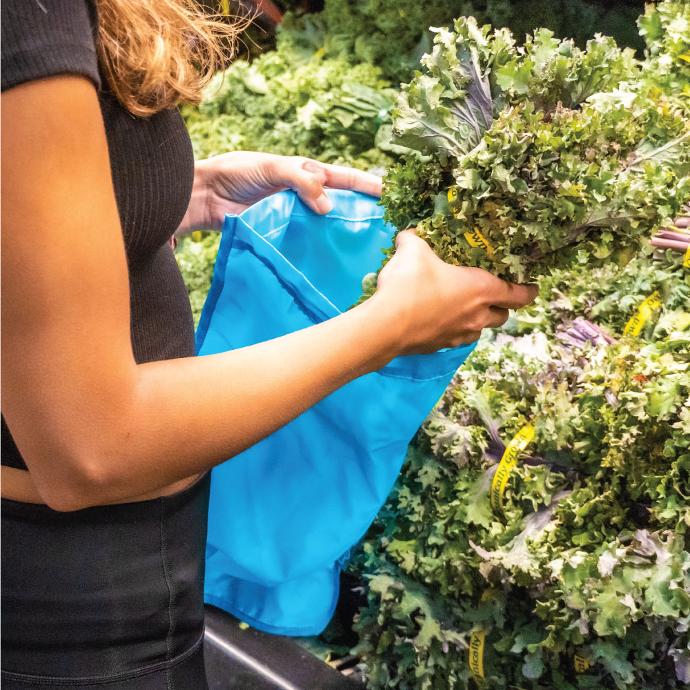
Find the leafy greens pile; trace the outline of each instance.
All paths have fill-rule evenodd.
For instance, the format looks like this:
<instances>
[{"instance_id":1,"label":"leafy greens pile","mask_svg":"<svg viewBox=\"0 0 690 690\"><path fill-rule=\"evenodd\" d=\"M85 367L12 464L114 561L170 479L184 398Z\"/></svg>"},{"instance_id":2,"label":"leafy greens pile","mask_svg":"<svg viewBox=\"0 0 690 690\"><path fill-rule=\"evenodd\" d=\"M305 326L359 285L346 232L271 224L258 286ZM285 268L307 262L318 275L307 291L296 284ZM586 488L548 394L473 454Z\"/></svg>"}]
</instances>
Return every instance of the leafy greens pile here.
<instances>
[{"instance_id":1,"label":"leafy greens pile","mask_svg":"<svg viewBox=\"0 0 690 690\"><path fill-rule=\"evenodd\" d=\"M256 150L287 155L309 156L327 162L345 163L366 168L389 165L391 159L374 145L378 129L388 119L395 93L382 77L379 69L368 64L351 65L345 59L316 56L306 59L293 52L280 49L260 56L252 62L237 61L224 73L218 75L208 87L209 99L196 110L187 111L186 120L197 158L238 150Z\"/></svg>"},{"instance_id":2,"label":"leafy greens pile","mask_svg":"<svg viewBox=\"0 0 690 690\"><path fill-rule=\"evenodd\" d=\"M396 81L409 79L422 53L431 48L427 27L448 24L454 16L473 15L482 23L510 27L520 39L536 26L549 28L560 36L572 36L580 45L597 32L613 35L627 45L641 48L641 41L634 29L634 21L644 4L639 0L619 1L614 8L609 2L597 0L432 0L422 3L409 0L325 0L323 12L318 15L288 16L281 30L303 45L310 43L314 50L323 48L328 55L346 57L355 62L368 62L381 68L386 78ZM320 45L314 41L316 26L320 29Z\"/></svg>"},{"instance_id":3,"label":"leafy greens pile","mask_svg":"<svg viewBox=\"0 0 690 690\"><path fill-rule=\"evenodd\" d=\"M197 157L204 157L232 150L256 150L281 154L306 156L329 162L382 170L393 162L389 145L390 113L398 91L393 87L399 78L408 78L426 45L426 28L430 22L446 23L469 4L460 0L448 3L438 0L422 4L408 0L355 2L351 0L327 0L321 13L299 15L288 13L278 31L276 49L249 61L237 60L211 83L199 108L187 108L184 112ZM390 32L395 32L395 42L390 41Z\"/></svg>"},{"instance_id":4,"label":"leafy greens pile","mask_svg":"<svg viewBox=\"0 0 690 690\"><path fill-rule=\"evenodd\" d=\"M656 230L654 217L639 221L640 244L623 268L613 261L570 263L560 268L550 266L534 305L516 314L501 332L485 338L459 373L420 433L396 487L369 534L354 566L368 582L368 605L361 610L356 627L361 639L358 646L370 688L526 690L637 689L664 690L690 686L690 256L684 243L658 232L656 248L640 240ZM665 1L647 10L639 25L649 44L647 61L633 67L637 76L611 92L614 98L624 90L649 99L658 94L652 137L659 133L658 123L687 109L684 57L690 44L690 4ZM425 189L444 186L438 158L416 157L397 170ZM690 198L684 187L676 187L663 214ZM682 236L689 222L683 216L670 231ZM615 66L605 78L617 79ZM424 165L431 173L421 182Z\"/></svg>"},{"instance_id":5,"label":"leafy greens pile","mask_svg":"<svg viewBox=\"0 0 690 690\"><path fill-rule=\"evenodd\" d=\"M369 605L359 615L360 653L372 688L529 688L533 690L595 688L677 688L690 680L690 275L676 257L659 262L646 257L636 260L637 275L622 276L609 295L635 284L642 295L662 277L677 285L675 298L654 313L649 327L634 337L621 333L639 305L607 300L606 290L583 279L572 285L568 301L559 288L576 274L560 271L561 284L543 285L532 323L521 336L504 333L482 343L456 378L427 423L395 489L366 542L357 567L369 581ZM494 479L509 442L529 423L535 435L508 476L502 495L494 493ZM481 664L472 664L469 648L476 650L481 640ZM597 304L601 326L585 318ZM552 336L540 328L547 319Z\"/></svg>"},{"instance_id":6,"label":"leafy greens pile","mask_svg":"<svg viewBox=\"0 0 690 690\"><path fill-rule=\"evenodd\" d=\"M518 282L534 280L556 267L616 260L624 264L656 225L670 221L690 193L690 126L687 103L680 89L661 89L627 50L620 50L612 39L598 35L581 50L570 40L557 40L549 30L538 29L519 47L508 30L479 27L472 17L456 19L454 30L437 29L433 51L422 58L422 69L403 88L393 115L393 143L410 149L403 162L387 171L383 201L390 221L400 228L415 226L441 258L453 264L479 266ZM690 33L686 26L682 40L687 44Z\"/></svg>"},{"instance_id":7,"label":"leafy greens pile","mask_svg":"<svg viewBox=\"0 0 690 690\"><path fill-rule=\"evenodd\" d=\"M565 0L536 2L532 0L437 0L421 3L411 0L326 0L322 13L287 14L279 28L275 49L252 60L237 60L208 87L204 101L199 108L186 108L184 112L198 158L233 150L255 150L314 157L329 162L340 162L364 168L384 168L392 162L389 140L390 121L389 112L394 103L399 81L410 77L422 54L431 47L429 26L446 24L456 16L472 13L497 25L512 24L520 37L535 23L552 28L561 35L577 25L581 43L607 23L629 42L633 40L626 29L633 21L624 22L641 2L634 0L615 10L592 0Z\"/></svg>"}]
</instances>

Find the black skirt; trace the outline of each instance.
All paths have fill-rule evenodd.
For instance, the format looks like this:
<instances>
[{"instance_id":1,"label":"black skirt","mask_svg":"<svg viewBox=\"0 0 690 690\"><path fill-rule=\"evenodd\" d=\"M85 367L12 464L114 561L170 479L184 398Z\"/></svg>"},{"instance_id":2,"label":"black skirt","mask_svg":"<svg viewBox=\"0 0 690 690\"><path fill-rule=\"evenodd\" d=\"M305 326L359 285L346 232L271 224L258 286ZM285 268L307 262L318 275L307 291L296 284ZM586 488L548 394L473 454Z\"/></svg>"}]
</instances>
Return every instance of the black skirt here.
<instances>
[{"instance_id":1,"label":"black skirt","mask_svg":"<svg viewBox=\"0 0 690 690\"><path fill-rule=\"evenodd\" d=\"M47 507L2 499L2 689L103 688L110 690L203 690L206 686L203 656L203 574L210 473L175 495L145 501L90 508L68 513L54 511Z\"/></svg>"}]
</instances>

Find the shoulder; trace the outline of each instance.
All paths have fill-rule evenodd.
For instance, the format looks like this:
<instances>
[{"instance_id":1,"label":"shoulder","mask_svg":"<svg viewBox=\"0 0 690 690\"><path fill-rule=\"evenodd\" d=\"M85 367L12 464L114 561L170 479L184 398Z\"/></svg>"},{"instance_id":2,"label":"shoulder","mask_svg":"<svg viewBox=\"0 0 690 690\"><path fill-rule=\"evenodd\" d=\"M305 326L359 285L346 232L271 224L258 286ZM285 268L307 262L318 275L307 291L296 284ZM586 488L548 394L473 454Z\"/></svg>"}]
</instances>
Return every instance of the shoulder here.
<instances>
[{"instance_id":1,"label":"shoulder","mask_svg":"<svg viewBox=\"0 0 690 690\"><path fill-rule=\"evenodd\" d=\"M96 24L95 6L87 0L3 0L1 5L2 53L2 91L29 81L60 74L77 74L87 77L99 88L100 81L94 36Z\"/></svg>"}]
</instances>

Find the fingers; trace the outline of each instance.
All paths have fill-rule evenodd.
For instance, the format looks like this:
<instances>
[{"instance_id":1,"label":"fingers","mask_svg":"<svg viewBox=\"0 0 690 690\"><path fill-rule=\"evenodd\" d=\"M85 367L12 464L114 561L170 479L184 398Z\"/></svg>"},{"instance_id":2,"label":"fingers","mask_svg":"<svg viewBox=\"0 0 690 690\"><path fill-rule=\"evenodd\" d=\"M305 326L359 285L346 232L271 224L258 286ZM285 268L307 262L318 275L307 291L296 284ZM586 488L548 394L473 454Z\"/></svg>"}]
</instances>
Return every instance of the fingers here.
<instances>
[{"instance_id":1,"label":"fingers","mask_svg":"<svg viewBox=\"0 0 690 690\"><path fill-rule=\"evenodd\" d=\"M498 328L505 324L509 317L509 309L495 308L491 307L483 311L480 317L473 320L475 325L469 328L476 328L481 324L481 330L466 330L463 326L461 333L450 340L450 346L455 347L471 343L479 339L484 328Z\"/></svg>"},{"instance_id":2,"label":"fingers","mask_svg":"<svg viewBox=\"0 0 690 690\"><path fill-rule=\"evenodd\" d=\"M490 307L487 314L486 323L486 327L491 328L498 328L505 324L509 317L509 310L505 308L495 307Z\"/></svg>"},{"instance_id":3,"label":"fingers","mask_svg":"<svg viewBox=\"0 0 690 690\"><path fill-rule=\"evenodd\" d=\"M326 178L325 172L320 170L306 170L300 160L290 157L276 156L271 162L274 170L272 177L278 184L295 190L301 200L317 213L324 214L332 210L333 206L324 189Z\"/></svg>"},{"instance_id":4,"label":"fingers","mask_svg":"<svg viewBox=\"0 0 690 690\"><path fill-rule=\"evenodd\" d=\"M324 187L352 190L380 198L382 182L378 176L348 167L321 163L313 160L294 157L275 156L269 162L273 169L272 177L278 184L295 190L304 203L317 213L324 214L332 210L333 205Z\"/></svg>"},{"instance_id":5,"label":"fingers","mask_svg":"<svg viewBox=\"0 0 690 690\"><path fill-rule=\"evenodd\" d=\"M538 288L534 285L520 285L512 283L496 278L492 275L493 280L487 292L487 300L492 307L496 307L504 309L517 309L525 306L533 302L538 293Z\"/></svg>"},{"instance_id":6,"label":"fingers","mask_svg":"<svg viewBox=\"0 0 690 690\"><path fill-rule=\"evenodd\" d=\"M329 164L320 163L316 161L308 160L302 165L303 169L312 172L321 172L325 173L325 186L338 189L347 189L367 194L371 196L380 197L382 189L382 181L381 177L354 168Z\"/></svg>"}]
</instances>

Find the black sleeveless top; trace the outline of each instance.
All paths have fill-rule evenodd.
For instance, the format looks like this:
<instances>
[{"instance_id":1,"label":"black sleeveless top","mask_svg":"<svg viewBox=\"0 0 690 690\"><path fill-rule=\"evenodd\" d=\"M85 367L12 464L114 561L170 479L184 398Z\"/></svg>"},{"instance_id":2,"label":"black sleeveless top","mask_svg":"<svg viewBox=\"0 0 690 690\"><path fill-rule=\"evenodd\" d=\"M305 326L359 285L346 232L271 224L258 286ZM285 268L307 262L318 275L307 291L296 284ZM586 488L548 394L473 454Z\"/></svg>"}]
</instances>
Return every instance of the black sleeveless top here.
<instances>
[{"instance_id":1,"label":"black sleeveless top","mask_svg":"<svg viewBox=\"0 0 690 690\"><path fill-rule=\"evenodd\" d=\"M146 119L133 116L121 106L110 91L98 67L94 37L96 15L92 3L85 0L2 0L2 90L39 78L65 73L81 75L92 81L97 88L108 143L112 175L128 262L131 311L131 340L136 361L142 362L194 355L194 334L192 314L186 290L168 240L180 223L188 207L193 180L194 162L191 144L180 115L176 110L168 110ZM26 467L3 416L2 421L2 464L18 468ZM3 228L3 232L12 232L13 228Z\"/></svg>"}]
</instances>

